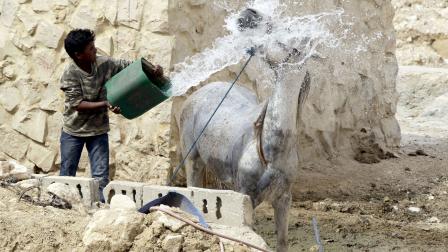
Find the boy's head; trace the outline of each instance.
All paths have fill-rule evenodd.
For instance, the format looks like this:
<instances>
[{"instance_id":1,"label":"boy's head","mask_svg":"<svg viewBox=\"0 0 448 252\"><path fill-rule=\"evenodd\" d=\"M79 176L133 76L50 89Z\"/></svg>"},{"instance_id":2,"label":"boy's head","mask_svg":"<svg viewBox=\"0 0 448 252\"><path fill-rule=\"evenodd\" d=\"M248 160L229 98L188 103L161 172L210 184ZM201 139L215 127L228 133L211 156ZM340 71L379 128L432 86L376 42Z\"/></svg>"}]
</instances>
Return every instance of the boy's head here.
<instances>
[{"instance_id":1,"label":"boy's head","mask_svg":"<svg viewBox=\"0 0 448 252\"><path fill-rule=\"evenodd\" d=\"M67 53L71 58L77 62L83 61L86 62L94 62L96 58L96 49L94 44L95 36L94 32L88 29L75 29L71 31L66 37L64 41L64 46Z\"/></svg>"}]
</instances>

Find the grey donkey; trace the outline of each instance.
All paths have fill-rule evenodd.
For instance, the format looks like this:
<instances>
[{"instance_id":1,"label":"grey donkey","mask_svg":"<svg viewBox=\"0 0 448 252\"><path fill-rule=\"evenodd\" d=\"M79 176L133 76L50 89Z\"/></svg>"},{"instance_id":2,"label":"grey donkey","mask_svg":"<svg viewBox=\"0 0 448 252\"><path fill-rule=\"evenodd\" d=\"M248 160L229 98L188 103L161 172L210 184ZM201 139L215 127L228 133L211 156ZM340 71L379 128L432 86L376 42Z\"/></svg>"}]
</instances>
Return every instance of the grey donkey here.
<instances>
[{"instance_id":1,"label":"grey donkey","mask_svg":"<svg viewBox=\"0 0 448 252\"><path fill-rule=\"evenodd\" d=\"M272 94L268 100L258 104L256 95L250 90L244 87L235 85L186 161L185 166L188 186L203 187L205 165L226 187L250 196L254 207L265 201L270 202L274 208L277 237L277 251L288 251L288 215L291 199L291 186L295 180L298 169L299 157L297 151L298 132L297 127L298 112L309 91L310 79L308 72L297 69L290 69L292 64L288 64L284 67L279 67L282 62L266 60L275 73L275 86ZM177 119L180 135L180 146L181 154L185 156L191 145L230 86L230 83L216 82L207 85L194 92L184 103ZM241 30L253 28L263 19L255 10L250 9L242 12L238 23ZM288 51L283 63L290 62L301 55L294 49Z\"/></svg>"}]
</instances>

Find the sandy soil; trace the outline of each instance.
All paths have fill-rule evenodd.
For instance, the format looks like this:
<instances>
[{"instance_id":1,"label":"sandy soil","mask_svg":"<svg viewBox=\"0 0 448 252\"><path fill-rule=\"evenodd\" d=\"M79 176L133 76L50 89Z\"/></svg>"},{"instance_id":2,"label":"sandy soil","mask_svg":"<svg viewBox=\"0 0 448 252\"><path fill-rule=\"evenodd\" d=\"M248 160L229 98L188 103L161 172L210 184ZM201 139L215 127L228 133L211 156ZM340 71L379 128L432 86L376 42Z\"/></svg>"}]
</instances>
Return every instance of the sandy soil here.
<instances>
[{"instance_id":1,"label":"sandy soil","mask_svg":"<svg viewBox=\"0 0 448 252\"><path fill-rule=\"evenodd\" d=\"M316 178L319 183L303 183L306 193L293 203L290 213L290 241L291 251L312 251L316 242L311 222L314 216L317 220L321 239L326 251L445 251L448 246L448 177L446 165L448 158L448 140L414 135L405 135L399 158L386 160L376 164L367 164L351 163L349 170L358 172L346 178L342 175L335 176L334 180L320 181ZM34 206L24 202L17 202L17 196L8 189L0 188L0 246L5 251L51 251L82 250L81 240L84 229L90 218L89 214L82 214L72 210L63 210L50 207ZM256 222L255 229L268 243L271 247L275 247L275 234L272 208L266 204L256 209ZM345 182L363 178L356 190L345 186ZM420 208L420 212L411 212L408 207ZM416 150L424 150L420 155L415 155Z\"/></svg>"},{"instance_id":2,"label":"sandy soil","mask_svg":"<svg viewBox=\"0 0 448 252\"><path fill-rule=\"evenodd\" d=\"M404 135L403 137L403 145L399 152L400 158L385 160L377 164L352 164L344 167L344 174L335 175L334 179L319 180L319 173L316 171L316 183L304 182L304 194L293 203L290 213L290 241L291 251L311 251L316 243L311 218L316 217L320 233L320 238L326 251L448 251L448 175L447 171L448 151L448 139L421 135ZM271 247L275 248L275 235L272 207L263 204L256 211L256 221L255 229L268 243ZM348 180L353 187L353 180L359 180L359 186L350 188L344 186ZM420 208L420 212L411 212L410 207ZM316 201L324 196L327 191L327 198Z\"/></svg>"}]
</instances>

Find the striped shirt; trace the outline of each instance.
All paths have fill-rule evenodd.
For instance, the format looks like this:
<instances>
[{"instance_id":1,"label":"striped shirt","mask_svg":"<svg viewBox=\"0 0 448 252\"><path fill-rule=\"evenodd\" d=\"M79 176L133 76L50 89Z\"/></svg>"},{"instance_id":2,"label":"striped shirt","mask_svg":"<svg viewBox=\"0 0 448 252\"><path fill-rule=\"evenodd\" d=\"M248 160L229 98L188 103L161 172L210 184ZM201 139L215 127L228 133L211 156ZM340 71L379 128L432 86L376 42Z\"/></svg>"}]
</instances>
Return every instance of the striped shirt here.
<instances>
[{"instance_id":1,"label":"striped shirt","mask_svg":"<svg viewBox=\"0 0 448 252\"><path fill-rule=\"evenodd\" d=\"M65 96L63 119L63 131L73 136L84 137L100 135L109 132L109 125L108 108L103 108L93 111L77 111L76 108L82 101L97 102L106 100L106 90L104 86L107 81L113 76L133 62L122 60L118 60L103 56L97 56L96 61L92 66L92 72L88 73L83 70L72 60L64 71L61 78L61 88L64 92Z\"/></svg>"}]
</instances>

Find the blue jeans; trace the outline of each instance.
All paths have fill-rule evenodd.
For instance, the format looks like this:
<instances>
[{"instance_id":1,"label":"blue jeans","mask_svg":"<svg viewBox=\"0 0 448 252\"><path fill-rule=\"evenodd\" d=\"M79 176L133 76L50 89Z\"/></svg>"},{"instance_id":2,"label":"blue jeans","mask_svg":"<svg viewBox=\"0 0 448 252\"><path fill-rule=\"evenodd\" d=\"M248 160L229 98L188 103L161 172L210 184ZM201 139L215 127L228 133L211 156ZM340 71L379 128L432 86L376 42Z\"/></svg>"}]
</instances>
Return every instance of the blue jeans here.
<instances>
[{"instance_id":1,"label":"blue jeans","mask_svg":"<svg viewBox=\"0 0 448 252\"><path fill-rule=\"evenodd\" d=\"M76 176L77 169L82 151L85 143L87 148L91 169L91 176L99 181L100 196L100 201L104 203L103 189L109 182L109 151L108 134L106 133L101 135L88 137L79 137L73 136L62 131L60 141L61 147L61 163L60 176Z\"/></svg>"}]
</instances>

